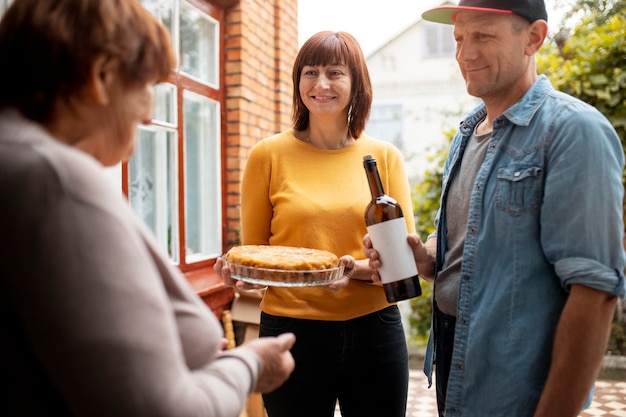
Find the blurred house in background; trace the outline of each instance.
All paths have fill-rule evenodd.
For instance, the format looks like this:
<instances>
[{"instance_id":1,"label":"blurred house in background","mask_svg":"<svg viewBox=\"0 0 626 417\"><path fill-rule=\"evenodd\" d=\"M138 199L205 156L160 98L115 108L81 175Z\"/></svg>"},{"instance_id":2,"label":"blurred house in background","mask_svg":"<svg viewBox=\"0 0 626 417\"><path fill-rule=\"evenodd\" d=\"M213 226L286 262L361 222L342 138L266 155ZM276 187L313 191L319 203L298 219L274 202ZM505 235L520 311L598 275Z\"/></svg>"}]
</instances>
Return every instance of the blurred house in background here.
<instances>
[{"instance_id":1,"label":"blurred house in background","mask_svg":"<svg viewBox=\"0 0 626 417\"><path fill-rule=\"evenodd\" d=\"M433 154L439 147L447 145L445 138L444 131L457 128L462 116L474 107L479 102L467 94L464 81L455 60L455 43L453 37L453 26L433 23L424 21L418 16L417 20L368 56L367 61L373 85L374 99L370 119L365 131L370 135L394 143L403 153L409 178L412 183L419 181L420 175L428 165L427 156Z\"/></svg>"}]
</instances>

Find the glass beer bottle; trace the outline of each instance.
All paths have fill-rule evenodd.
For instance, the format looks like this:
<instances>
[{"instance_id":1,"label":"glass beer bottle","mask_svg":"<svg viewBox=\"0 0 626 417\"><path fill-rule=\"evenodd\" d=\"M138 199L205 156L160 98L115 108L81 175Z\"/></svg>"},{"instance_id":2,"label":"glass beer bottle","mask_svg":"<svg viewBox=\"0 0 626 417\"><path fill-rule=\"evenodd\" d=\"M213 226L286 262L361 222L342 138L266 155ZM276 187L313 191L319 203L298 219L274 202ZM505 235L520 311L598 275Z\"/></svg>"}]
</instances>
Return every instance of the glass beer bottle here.
<instances>
[{"instance_id":1,"label":"glass beer bottle","mask_svg":"<svg viewBox=\"0 0 626 417\"><path fill-rule=\"evenodd\" d=\"M418 273L411 248L407 241L408 232L402 210L396 200L385 194L375 160L371 155L365 155L362 160L367 176L372 198L365 211L365 220L368 232L374 248L378 251L381 265L378 271L385 291L386 297L389 302L395 302L420 296L422 292L419 280Z\"/></svg>"}]
</instances>

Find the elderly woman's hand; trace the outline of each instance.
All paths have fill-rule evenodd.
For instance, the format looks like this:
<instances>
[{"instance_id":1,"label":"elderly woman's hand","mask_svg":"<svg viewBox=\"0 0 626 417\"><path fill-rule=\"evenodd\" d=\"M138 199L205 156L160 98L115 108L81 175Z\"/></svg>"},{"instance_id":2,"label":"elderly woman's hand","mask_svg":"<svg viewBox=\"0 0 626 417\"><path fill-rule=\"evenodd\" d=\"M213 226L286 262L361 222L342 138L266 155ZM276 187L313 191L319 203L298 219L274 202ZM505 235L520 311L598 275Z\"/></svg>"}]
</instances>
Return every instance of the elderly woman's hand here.
<instances>
[{"instance_id":1,"label":"elderly woman's hand","mask_svg":"<svg viewBox=\"0 0 626 417\"><path fill-rule=\"evenodd\" d=\"M275 337L262 337L243 344L242 346L254 350L258 355L262 364L262 369L258 380L254 389L255 392L268 393L279 387L289 376L295 367L295 363L290 351L296 339L294 333L285 333Z\"/></svg>"}]
</instances>

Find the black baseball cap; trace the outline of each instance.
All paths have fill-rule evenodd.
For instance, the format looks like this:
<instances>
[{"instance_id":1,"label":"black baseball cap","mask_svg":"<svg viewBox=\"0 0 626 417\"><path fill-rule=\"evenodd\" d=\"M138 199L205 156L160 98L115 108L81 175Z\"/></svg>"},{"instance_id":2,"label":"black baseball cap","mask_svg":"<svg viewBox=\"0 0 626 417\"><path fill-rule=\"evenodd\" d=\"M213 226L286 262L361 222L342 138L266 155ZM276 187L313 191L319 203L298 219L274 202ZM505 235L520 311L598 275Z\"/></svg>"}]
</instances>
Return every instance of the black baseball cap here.
<instances>
[{"instance_id":1,"label":"black baseball cap","mask_svg":"<svg viewBox=\"0 0 626 417\"><path fill-rule=\"evenodd\" d=\"M451 5L444 5L428 10L421 15L424 20L440 23L449 24L454 24L455 16L459 11L477 11L519 15L532 23L537 20L543 20L547 21L547 15L544 0L461 0L457 6Z\"/></svg>"}]
</instances>

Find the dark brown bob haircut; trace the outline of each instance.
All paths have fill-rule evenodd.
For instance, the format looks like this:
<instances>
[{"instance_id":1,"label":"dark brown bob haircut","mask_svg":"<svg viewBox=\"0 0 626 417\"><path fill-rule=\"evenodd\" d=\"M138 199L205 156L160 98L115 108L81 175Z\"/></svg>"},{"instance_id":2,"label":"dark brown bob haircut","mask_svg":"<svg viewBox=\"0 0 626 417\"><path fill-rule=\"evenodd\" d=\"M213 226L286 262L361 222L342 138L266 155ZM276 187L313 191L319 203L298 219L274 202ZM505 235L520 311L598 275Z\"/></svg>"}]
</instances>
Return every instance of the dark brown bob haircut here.
<instances>
[{"instance_id":1,"label":"dark brown bob haircut","mask_svg":"<svg viewBox=\"0 0 626 417\"><path fill-rule=\"evenodd\" d=\"M352 80L352 99L348 119L348 134L353 138L358 138L365 128L370 112L372 100L372 89L371 82L365 59L359 44L353 36L345 32L324 31L316 34L309 38L302 46L295 60L292 73L293 85L293 110L292 119L294 129L300 131L307 130L309 123L309 112L302 100L299 87L303 66L345 65L350 69Z\"/></svg>"},{"instance_id":2,"label":"dark brown bob haircut","mask_svg":"<svg viewBox=\"0 0 626 417\"><path fill-rule=\"evenodd\" d=\"M4 61L0 68L0 77L5 84L0 90L0 107L16 107L24 116L39 122L47 121L52 116L53 106L56 100L69 98L75 95L85 86L95 60L102 55L116 62L121 80L129 88L165 81L176 65L176 57L171 44L169 32L136 0L15 0L6 12L0 24L0 55Z\"/></svg>"}]
</instances>

